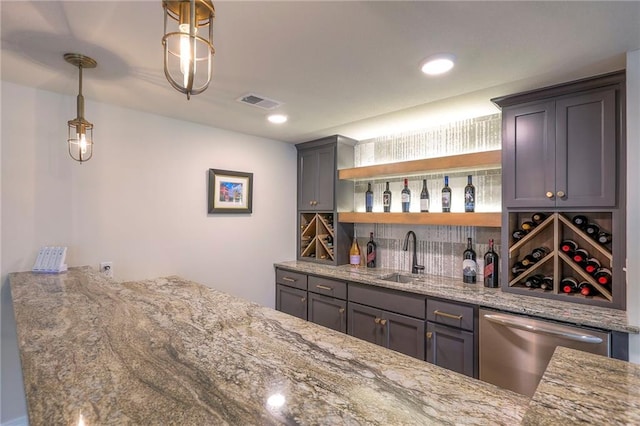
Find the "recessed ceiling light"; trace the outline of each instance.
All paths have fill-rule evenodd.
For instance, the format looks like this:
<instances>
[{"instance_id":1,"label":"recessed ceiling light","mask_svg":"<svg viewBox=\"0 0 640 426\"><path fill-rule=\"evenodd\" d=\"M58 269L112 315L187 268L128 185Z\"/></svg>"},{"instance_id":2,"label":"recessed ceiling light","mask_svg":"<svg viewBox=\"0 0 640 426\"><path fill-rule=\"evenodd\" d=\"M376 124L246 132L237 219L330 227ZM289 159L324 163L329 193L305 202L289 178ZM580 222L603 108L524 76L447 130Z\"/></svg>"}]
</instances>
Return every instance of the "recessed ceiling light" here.
<instances>
[{"instance_id":1,"label":"recessed ceiling light","mask_svg":"<svg viewBox=\"0 0 640 426\"><path fill-rule=\"evenodd\" d=\"M451 54L438 54L430 57L423 61L421 67L422 72L429 75L437 75L445 73L450 70L454 67L455 60L455 56Z\"/></svg>"},{"instance_id":2,"label":"recessed ceiling light","mask_svg":"<svg viewBox=\"0 0 640 426\"><path fill-rule=\"evenodd\" d=\"M288 119L289 118L285 115L281 114L272 114L267 117L268 121L274 124L280 124L285 123Z\"/></svg>"}]
</instances>

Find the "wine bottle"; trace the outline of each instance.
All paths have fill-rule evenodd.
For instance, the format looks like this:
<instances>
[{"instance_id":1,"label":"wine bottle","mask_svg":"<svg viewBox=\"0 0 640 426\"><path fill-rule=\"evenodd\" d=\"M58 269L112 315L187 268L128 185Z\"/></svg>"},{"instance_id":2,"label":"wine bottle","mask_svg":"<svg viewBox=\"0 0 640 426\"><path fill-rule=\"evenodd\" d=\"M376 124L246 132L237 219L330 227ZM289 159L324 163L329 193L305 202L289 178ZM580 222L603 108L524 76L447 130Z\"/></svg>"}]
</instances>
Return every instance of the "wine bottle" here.
<instances>
[{"instance_id":1,"label":"wine bottle","mask_svg":"<svg viewBox=\"0 0 640 426\"><path fill-rule=\"evenodd\" d=\"M573 293L578 291L578 285L577 281L573 278L572 277L568 277L561 280L561 288L563 292L569 294L569 293Z\"/></svg>"},{"instance_id":2,"label":"wine bottle","mask_svg":"<svg viewBox=\"0 0 640 426\"><path fill-rule=\"evenodd\" d=\"M408 186L408 179L404 178L404 186L401 192L402 213L403 212L409 212L410 205L411 199L411 192Z\"/></svg>"},{"instance_id":3,"label":"wine bottle","mask_svg":"<svg viewBox=\"0 0 640 426\"><path fill-rule=\"evenodd\" d=\"M601 285L606 286L611 285L612 277L610 269L602 267L601 267L593 275L597 282Z\"/></svg>"},{"instance_id":4,"label":"wine bottle","mask_svg":"<svg viewBox=\"0 0 640 426\"><path fill-rule=\"evenodd\" d=\"M420 196L420 211L423 212L428 212L429 210L429 194L427 186L426 179L423 179L423 185L422 190Z\"/></svg>"},{"instance_id":5,"label":"wine bottle","mask_svg":"<svg viewBox=\"0 0 640 426\"><path fill-rule=\"evenodd\" d=\"M356 236L354 235L353 241L349 253L350 265L355 266L359 266L360 264L360 259L361 255L359 246L357 242Z\"/></svg>"},{"instance_id":6,"label":"wine bottle","mask_svg":"<svg viewBox=\"0 0 640 426\"><path fill-rule=\"evenodd\" d=\"M580 248L576 250L575 250L573 254L572 259L583 268L586 266L586 262L589 257L590 257L588 252L584 249Z\"/></svg>"},{"instance_id":7,"label":"wine bottle","mask_svg":"<svg viewBox=\"0 0 640 426\"><path fill-rule=\"evenodd\" d=\"M578 289L580 293L584 296L591 296L597 294L595 288L589 283L585 281L586 282L582 282L578 285Z\"/></svg>"},{"instance_id":8,"label":"wine bottle","mask_svg":"<svg viewBox=\"0 0 640 426\"><path fill-rule=\"evenodd\" d=\"M464 192L465 202L464 200L465 206L465 212L475 212L475 188L472 183L472 175L468 175L468 182L465 188Z\"/></svg>"},{"instance_id":9,"label":"wine bottle","mask_svg":"<svg viewBox=\"0 0 640 426\"><path fill-rule=\"evenodd\" d=\"M476 283L477 269L476 254L472 247L472 239L467 237L467 247L463 254L463 283Z\"/></svg>"},{"instance_id":10,"label":"wine bottle","mask_svg":"<svg viewBox=\"0 0 640 426\"><path fill-rule=\"evenodd\" d=\"M375 268L376 266L376 252L377 246L373 239L373 232L371 232L370 235L370 239L368 243L367 244L367 267L371 268Z\"/></svg>"},{"instance_id":11,"label":"wine bottle","mask_svg":"<svg viewBox=\"0 0 640 426\"><path fill-rule=\"evenodd\" d=\"M527 270L527 267L523 266L521 262L517 262L511 267L511 271L514 276L516 276L522 273Z\"/></svg>"},{"instance_id":12,"label":"wine bottle","mask_svg":"<svg viewBox=\"0 0 640 426\"><path fill-rule=\"evenodd\" d=\"M442 212L450 212L451 206L451 190L448 183L449 179L448 176L444 176L444 187L443 187L441 192L442 198Z\"/></svg>"},{"instance_id":13,"label":"wine bottle","mask_svg":"<svg viewBox=\"0 0 640 426\"><path fill-rule=\"evenodd\" d=\"M333 245L333 237L331 235L327 235L326 239L325 239L327 247L332 247Z\"/></svg>"},{"instance_id":14,"label":"wine bottle","mask_svg":"<svg viewBox=\"0 0 640 426\"><path fill-rule=\"evenodd\" d=\"M560 250L566 254L572 256L574 251L578 249L578 246L576 242L572 240L563 240L560 245Z\"/></svg>"},{"instance_id":15,"label":"wine bottle","mask_svg":"<svg viewBox=\"0 0 640 426\"><path fill-rule=\"evenodd\" d=\"M597 242L602 245L604 245L608 244L612 242L612 235L609 233L604 231L600 231L602 232L599 232L597 238Z\"/></svg>"},{"instance_id":16,"label":"wine bottle","mask_svg":"<svg viewBox=\"0 0 640 426\"><path fill-rule=\"evenodd\" d=\"M512 235L514 241L518 241L526 236L527 232L520 229L516 230L512 233Z\"/></svg>"},{"instance_id":17,"label":"wine bottle","mask_svg":"<svg viewBox=\"0 0 640 426\"><path fill-rule=\"evenodd\" d=\"M541 286L543 277L540 275L533 275L526 278L525 283L525 287L530 288L538 288Z\"/></svg>"},{"instance_id":18,"label":"wine bottle","mask_svg":"<svg viewBox=\"0 0 640 426\"><path fill-rule=\"evenodd\" d=\"M596 240L600 231L600 230L599 226L593 223L588 223L584 228L585 233L590 237Z\"/></svg>"},{"instance_id":19,"label":"wine bottle","mask_svg":"<svg viewBox=\"0 0 640 426\"><path fill-rule=\"evenodd\" d=\"M497 254L494 250L494 240L489 238L489 247L488 251L484 254L484 286L491 288L497 288L499 285L499 259Z\"/></svg>"},{"instance_id":20,"label":"wine bottle","mask_svg":"<svg viewBox=\"0 0 640 426\"><path fill-rule=\"evenodd\" d=\"M522 223L521 228L523 230L526 232L529 232L533 230L536 226L536 225L534 222L530 221L526 221Z\"/></svg>"},{"instance_id":21,"label":"wine bottle","mask_svg":"<svg viewBox=\"0 0 640 426\"><path fill-rule=\"evenodd\" d=\"M544 221L547 217L548 216L544 213L540 212L537 212L532 215L531 220L535 225L538 225Z\"/></svg>"},{"instance_id":22,"label":"wine bottle","mask_svg":"<svg viewBox=\"0 0 640 426\"><path fill-rule=\"evenodd\" d=\"M386 182L386 188L384 192L383 193L383 208L384 212L390 212L392 194L389 188L389 182Z\"/></svg>"},{"instance_id":23,"label":"wine bottle","mask_svg":"<svg viewBox=\"0 0 640 426\"><path fill-rule=\"evenodd\" d=\"M554 281L553 277L549 276L545 276L542 281L542 282L540 286L541 289L546 291L551 290L553 289Z\"/></svg>"},{"instance_id":24,"label":"wine bottle","mask_svg":"<svg viewBox=\"0 0 640 426\"><path fill-rule=\"evenodd\" d=\"M584 269L587 273L592 274L594 274L601 266L601 265L598 259L592 257L587 259L584 265Z\"/></svg>"},{"instance_id":25,"label":"wine bottle","mask_svg":"<svg viewBox=\"0 0 640 426\"><path fill-rule=\"evenodd\" d=\"M544 258L550 251L547 247L537 247L531 252L531 256L538 261Z\"/></svg>"},{"instance_id":26,"label":"wine bottle","mask_svg":"<svg viewBox=\"0 0 640 426\"><path fill-rule=\"evenodd\" d=\"M582 215L577 215L572 218L572 220L573 224L577 226L577 227L581 229L585 227L586 226L588 222L588 218L586 216Z\"/></svg>"},{"instance_id":27,"label":"wine bottle","mask_svg":"<svg viewBox=\"0 0 640 426\"><path fill-rule=\"evenodd\" d=\"M371 183L368 183L368 188L365 194L365 200L366 212L372 212L373 204L373 192L371 188Z\"/></svg>"},{"instance_id":28,"label":"wine bottle","mask_svg":"<svg viewBox=\"0 0 640 426\"><path fill-rule=\"evenodd\" d=\"M521 262L522 265L528 268L529 267L538 261L537 260L537 259L533 257L533 256L529 254L530 255L526 255Z\"/></svg>"}]
</instances>

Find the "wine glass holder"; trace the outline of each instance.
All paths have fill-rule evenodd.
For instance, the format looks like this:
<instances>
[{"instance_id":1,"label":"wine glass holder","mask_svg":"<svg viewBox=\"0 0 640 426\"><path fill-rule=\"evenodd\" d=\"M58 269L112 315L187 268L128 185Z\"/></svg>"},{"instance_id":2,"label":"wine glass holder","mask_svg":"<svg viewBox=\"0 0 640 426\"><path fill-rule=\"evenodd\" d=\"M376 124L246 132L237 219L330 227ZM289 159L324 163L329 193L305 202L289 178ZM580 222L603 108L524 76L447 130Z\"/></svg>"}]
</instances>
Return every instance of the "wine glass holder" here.
<instances>
[{"instance_id":1,"label":"wine glass holder","mask_svg":"<svg viewBox=\"0 0 640 426\"><path fill-rule=\"evenodd\" d=\"M613 302L612 287L617 284L613 280L610 286L602 285L570 257L559 249L561 242L567 239L575 241L580 248L585 248L591 256L597 259L603 267L613 270L613 256L609 245L602 245L593 239L582 229L575 225L562 213L552 213L523 237L515 242L512 236L515 230L520 229L522 223L529 220L531 213L520 212L509 214L509 233L511 240L508 252L509 256L508 283L509 288L521 288L526 291L537 293L551 294L558 298L570 301L588 303L593 300L599 300L607 302ZM572 277L579 282L588 282L596 291L595 295L584 296L579 293L564 293L560 285L562 278ZM543 258L515 274L512 268L520 262L537 247L546 247L550 250ZM540 273L544 276L553 276L553 288L546 290L539 288L527 288L524 284L527 278ZM603 229L611 229L611 213L588 213L593 221Z\"/></svg>"}]
</instances>

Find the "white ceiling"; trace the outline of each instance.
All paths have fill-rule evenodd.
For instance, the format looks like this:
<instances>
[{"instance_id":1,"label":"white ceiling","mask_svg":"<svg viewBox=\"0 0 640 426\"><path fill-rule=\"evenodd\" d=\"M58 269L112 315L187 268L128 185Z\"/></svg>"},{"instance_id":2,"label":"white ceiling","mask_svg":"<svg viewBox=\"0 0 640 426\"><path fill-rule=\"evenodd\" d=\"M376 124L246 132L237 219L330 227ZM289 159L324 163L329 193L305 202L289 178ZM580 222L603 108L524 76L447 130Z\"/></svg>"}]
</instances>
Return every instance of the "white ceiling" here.
<instances>
[{"instance_id":1,"label":"white ceiling","mask_svg":"<svg viewBox=\"0 0 640 426\"><path fill-rule=\"evenodd\" d=\"M455 118L496 112L489 98L624 68L626 51L640 49L640 2L524 2L464 2L284 1L216 1L214 76L209 90L190 99L170 87L162 71L163 10L160 1L0 1L1 24L1 71L3 80L71 95L77 94L77 70L63 60L64 52L82 53L97 60L98 68L84 71L84 98L287 142L299 142L337 133L360 140L407 128L426 127L444 114L454 114ZM277 110L290 116L289 122L276 127L265 120L268 111L238 103L236 99L249 91L285 103ZM457 65L451 73L437 78L422 75L418 66L425 57L440 52L453 52L458 58ZM85 116L91 121L91 111L87 108Z\"/></svg>"}]
</instances>

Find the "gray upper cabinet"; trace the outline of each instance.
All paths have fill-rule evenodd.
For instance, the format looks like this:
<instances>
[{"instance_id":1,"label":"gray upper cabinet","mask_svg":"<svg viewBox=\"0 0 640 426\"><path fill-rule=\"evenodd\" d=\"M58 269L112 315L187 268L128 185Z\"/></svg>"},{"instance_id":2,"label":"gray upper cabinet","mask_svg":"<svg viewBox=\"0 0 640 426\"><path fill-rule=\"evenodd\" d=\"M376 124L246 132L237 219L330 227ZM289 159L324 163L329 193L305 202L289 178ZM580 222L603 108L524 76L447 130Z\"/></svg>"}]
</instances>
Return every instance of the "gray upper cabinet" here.
<instances>
[{"instance_id":1,"label":"gray upper cabinet","mask_svg":"<svg viewBox=\"0 0 640 426\"><path fill-rule=\"evenodd\" d=\"M330 145L300 150L298 153L298 165L299 169L298 182L298 210L321 211L334 210L334 177L336 168L335 163L335 144Z\"/></svg>"},{"instance_id":2,"label":"gray upper cabinet","mask_svg":"<svg viewBox=\"0 0 640 426\"><path fill-rule=\"evenodd\" d=\"M503 203L505 207L544 208L597 207L615 207L617 202L617 160L621 122L619 107L624 73L614 73L605 76L492 100L503 108Z\"/></svg>"}]
</instances>

